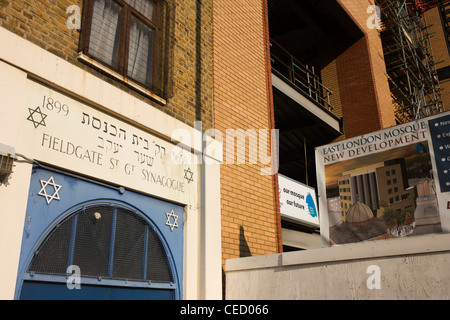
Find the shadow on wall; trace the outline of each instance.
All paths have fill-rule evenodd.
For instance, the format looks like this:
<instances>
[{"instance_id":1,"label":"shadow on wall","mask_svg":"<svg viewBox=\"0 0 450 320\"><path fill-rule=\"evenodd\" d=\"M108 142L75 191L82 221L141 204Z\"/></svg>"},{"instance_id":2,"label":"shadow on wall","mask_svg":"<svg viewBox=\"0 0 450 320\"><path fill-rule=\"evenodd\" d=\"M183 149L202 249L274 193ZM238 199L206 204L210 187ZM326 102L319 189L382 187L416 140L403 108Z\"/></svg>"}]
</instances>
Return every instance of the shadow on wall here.
<instances>
[{"instance_id":1,"label":"shadow on wall","mask_svg":"<svg viewBox=\"0 0 450 320\"><path fill-rule=\"evenodd\" d=\"M240 241L239 248L239 257L247 257L252 256L251 252L245 237L245 234L243 226L240 226L239 241ZM225 272L223 266L222 269L222 295L223 299L226 299L226 277Z\"/></svg>"},{"instance_id":2,"label":"shadow on wall","mask_svg":"<svg viewBox=\"0 0 450 320\"><path fill-rule=\"evenodd\" d=\"M239 246L239 257L247 257L252 255L249 247L245 237L245 234L243 226L240 226L239 241L240 241Z\"/></svg>"}]
</instances>

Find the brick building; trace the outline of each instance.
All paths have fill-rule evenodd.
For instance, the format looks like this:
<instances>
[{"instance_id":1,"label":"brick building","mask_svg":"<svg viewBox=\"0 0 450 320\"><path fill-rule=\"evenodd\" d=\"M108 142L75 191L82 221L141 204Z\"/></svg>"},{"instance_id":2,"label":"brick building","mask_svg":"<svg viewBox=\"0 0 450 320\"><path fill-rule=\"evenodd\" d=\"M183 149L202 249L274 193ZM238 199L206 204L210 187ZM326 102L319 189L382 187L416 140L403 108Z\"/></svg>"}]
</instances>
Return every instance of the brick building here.
<instances>
[{"instance_id":1,"label":"brick building","mask_svg":"<svg viewBox=\"0 0 450 320\"><path fill-rule=\"evenodd\" d=\"M450 92L450 86L448 70L450 69L450 57L449 50L446 44L446 37L442 26L442 22L438 7L433 7L424 14L429 29L433 36L430 40L435 60L441 88L442 90L442 98L444 105L444 110L449 110ZM446 5L448 8L448 3Z\"/></svg>"},{"instance_id":2,"label":"brick building","mask_svg":"<svg viewBox=\"0 0 450 320\"><path fill-rule=\"evenodd\" d=\"M224 133L228 129L256 130L275 128L274 124L271 97L270 76L268 49L267 10L265 1L240 1L239 5L221 0L213 3L214 32L213 36L214 78L214 114L215 127ZM258 254L256 255L279 252L280 248L281 235L278 227L277 198L274 175L261 175L261 168L266 166L249 164L249 143L245 150L245 164L237 164L237 159L231 164L226 164L221 167L222 235L223 259ZM224 148L226 155L233 151L225 143ZM262 142L258 135L258 143Z\"/></svg>"},{"instance_id":3,"label":"brick building","mask_svg":"<svg viewBox=\"0 0 450 320\"><path fill-rule=\"evenodd\" d=\"M116 289L118 295L130 294L130 288L150 298L209 299L222 297L222 275L224 261L232 258L322 247L318 228L298 219L285 219L280 208L278 173L312 189L317 188L314 149L335 140L352 137L395 125L397 111L379 30L368 24L372 16L368 8L375 2L356 0L319 1L267 0L260 1L188 0L63 0L0 0L0 44L0 91L4 99L0 114L7 124L0 127L0 143L15 161L13 169L0 186L0 257L1 298L31 298L35 286L51 294L66 292L66 274L77 271L66 267L80 266L82 282L94 287ZM204 154L210 136L221 142L223 154ZM48 264L58 246L58 265Z\"/></svg>"},{"instance_id":4,"label":"brick building","mask_svg":"<svg viewBox=\"0 0 450 320\"><path fill-rule=\"evenodd\" d=\"M42 292L40 298L83 298L91 292L98 298L118 296L175 299L216 298L221 296L220 199L219 166L202 166L200 161L193 160L202 148L189 141L198 135L195 120L206 130L213 127L213 94L212 1L134 1L130 0L62 1L7 1L0 2L0 89L3 103L0 109L2 160L14 158L14 164L1 183L0 272L2 286L0 296L5 299L36 299L34 288ZM74 274L73 285L82 284L86 290L66 290L67 274Z\"/></svg>"}]
</instances>

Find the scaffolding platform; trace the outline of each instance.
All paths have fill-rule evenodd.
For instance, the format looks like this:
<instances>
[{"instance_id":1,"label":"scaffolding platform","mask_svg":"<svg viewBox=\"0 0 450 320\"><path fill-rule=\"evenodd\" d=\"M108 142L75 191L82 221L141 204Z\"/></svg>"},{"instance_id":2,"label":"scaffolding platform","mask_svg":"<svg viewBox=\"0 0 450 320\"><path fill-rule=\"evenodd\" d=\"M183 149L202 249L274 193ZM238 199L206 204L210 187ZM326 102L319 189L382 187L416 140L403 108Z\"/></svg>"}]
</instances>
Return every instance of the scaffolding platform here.
<instances>
[{"instance_id":1,"label":"scaffolding platform","mask_svg":"<svg viewBox=\"0 0 450 320\"><path fill-rule=\"evenodd\" d=\"M430 45L430 36L425 18L424 12L443 0L433 1L391 0L381 0L377 2L381 10L382 27L380 31L380 36L382 41L388 79L393 100L396 122L400 124L435 114L443 111L442 97L435 63Z\"/></svg>"}]
</instances>

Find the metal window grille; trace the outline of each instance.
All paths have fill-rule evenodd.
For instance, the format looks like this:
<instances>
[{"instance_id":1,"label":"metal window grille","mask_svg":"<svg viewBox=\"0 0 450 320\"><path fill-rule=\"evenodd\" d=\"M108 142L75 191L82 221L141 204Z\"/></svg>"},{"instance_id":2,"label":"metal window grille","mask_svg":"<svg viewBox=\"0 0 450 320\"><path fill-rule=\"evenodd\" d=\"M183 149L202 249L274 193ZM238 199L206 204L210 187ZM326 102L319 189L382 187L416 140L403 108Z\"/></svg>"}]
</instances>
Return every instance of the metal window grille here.
<instances>
[{"instance_id":1,"label":"metal window grille","mask_svg":"<svg viewBox=\"0 0 450 320\"><path fill-rule=\"evenodd\" d=\"M167 254L159 236L150 224L133 211L127 208L110 204L101 204L81 208L67 218L52 230L36 251L27 272L37 274L66 275L67 266L76 265L80 268L82 277L101 277L106 279L163 282L169 283L174 281Z\"/></svg>"}]
</instances>

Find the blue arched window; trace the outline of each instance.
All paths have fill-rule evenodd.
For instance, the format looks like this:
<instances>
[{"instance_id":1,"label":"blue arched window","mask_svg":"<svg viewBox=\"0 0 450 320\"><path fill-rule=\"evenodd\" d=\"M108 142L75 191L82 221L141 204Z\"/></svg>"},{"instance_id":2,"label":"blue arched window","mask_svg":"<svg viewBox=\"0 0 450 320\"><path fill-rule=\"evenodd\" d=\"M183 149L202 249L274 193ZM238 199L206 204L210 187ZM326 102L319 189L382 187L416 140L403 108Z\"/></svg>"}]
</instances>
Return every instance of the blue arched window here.
<instances>
[{"instance_id":1,"label":"blue arched window","mask_svg":"<svg viewBox=\"0 0 450 320\"><path fill-rule=\"evenodd\" d=\"M175 298L174 279L170 260L156 228L146 219L132 208L116 203L108 202L98 203L98 202L76 208L54 227L41 242L36 249L26 270L20 296L21 299L67 298L126 299L145 299L149 298L171 299ZM82 280L81 290L67 289L67 280L72 274L68 274L69 266L78 266Z\"/></svg>"}]
</instances>

